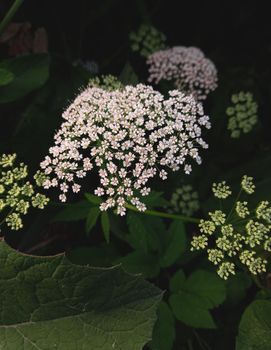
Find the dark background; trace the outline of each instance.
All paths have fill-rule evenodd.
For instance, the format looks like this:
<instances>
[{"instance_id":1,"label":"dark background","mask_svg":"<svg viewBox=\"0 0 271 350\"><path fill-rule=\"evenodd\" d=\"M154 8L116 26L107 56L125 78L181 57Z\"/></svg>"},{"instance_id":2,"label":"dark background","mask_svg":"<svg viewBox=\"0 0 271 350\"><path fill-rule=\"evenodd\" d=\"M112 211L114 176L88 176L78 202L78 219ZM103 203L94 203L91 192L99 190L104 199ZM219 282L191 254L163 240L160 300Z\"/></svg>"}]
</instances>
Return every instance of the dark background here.
<instances>
[{"instance_id":1,"label":"dark background","mask_svg":"<svg viewBox=\"0 0 271 350\"><path fill-rule=\"evenodd\" d=\"M115 54L121 49L118 59L120 66L125 57L122 53L127 53L128 37L129 32L136 29L142 21L149 22L167 35L169 45L194 45L200 47L207 53L216 54L228 62L235 63L259 63L263 64L263 60L270 61L270 37L271 33L270 14L268 7L268 2L258 1L197 1L133 0L129 1L119 0L109 0L45 1L25 0L15 20L31 21L34 26L44 26L48 32L49 38L50 51L65 54L72 59L76 58L93 59L100 62ZM1 14L9 5L11 1L2 1L0 5ZM116 61L114 61L114 69L117 70Z\"/></svg>"}]
</instances>

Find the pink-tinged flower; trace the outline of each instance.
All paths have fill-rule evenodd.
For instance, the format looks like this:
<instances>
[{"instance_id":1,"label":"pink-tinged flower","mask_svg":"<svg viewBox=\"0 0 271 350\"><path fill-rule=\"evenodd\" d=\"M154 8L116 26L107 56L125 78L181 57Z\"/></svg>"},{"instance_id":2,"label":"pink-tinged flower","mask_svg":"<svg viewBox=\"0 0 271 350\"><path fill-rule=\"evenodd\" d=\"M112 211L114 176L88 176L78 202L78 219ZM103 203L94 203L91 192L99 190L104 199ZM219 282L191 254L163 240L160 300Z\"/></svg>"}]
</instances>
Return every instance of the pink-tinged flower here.
<instances>
[{"instance_id":1,"label":"pink-tinged flower","mask_svg":"<svg viewBox=\"0 0 271 350\"><path fill-rule=\"evenodd\" d=\"M46 156L40 167L50 176L50 180L45 183L47 189L57 182L61 191L60 200L65 201L68 190L77 192L81 189L76 180L84 177L91 171L96 171L100 179L100 184L93 192L104 200L99 209L116 208L119 215L125 215L125 204L130 203L136 206L138 210L143 211L147 208L141 201L140 197L148 195L150 191L149 180L157 176L166 181L169 170L176 171L182 169L186 173L190 173L192 169L190 160L194 159L197 163L201 163L199 152L200 147L207 148L208 146L201 137L203 127L210 128L209 118L204 114L202 105L195 100L191 95L188 96L177 90L170 91L168 99L151 87L140 84L136 86L126 86L122 90L108 91L95 87L89 87L79 95L63 114L64 121L55 136L55 145L49 149L50 156Z\"/></svg>"},{"instance_id":2,"label":"pink-tinged flower","mask_svg":"<svg viewBox=\"0 0 271 350\"><path fill-rule=\"evenodd\" d=\"M13 22L8 25L3 33L0 38L0 43L6 44L8 48L8 54L11 56L15 56L32 53L44 53L48 52L48 42L47 33L44 28L39 28L34 31L31 24L28 22L19 23Z\"/></svg>"},{"instance_id":3,"label":"pink-tinged flower","mask_svg":"<svg viewBox=\"0 0 271 350\"><path fill-rule=\"evenodd\" d=\"M217 87L217 71L215 66L212 61L205 57L202 51L195 47L188 47L178 46L163 50L157 51L148 57L147 62L149 66L149 81L157 84L162 80L173 81L176 87L182 91L193 95L198 100L203 100L207 98L207 95Z\"/></svg>"}]
</instances>

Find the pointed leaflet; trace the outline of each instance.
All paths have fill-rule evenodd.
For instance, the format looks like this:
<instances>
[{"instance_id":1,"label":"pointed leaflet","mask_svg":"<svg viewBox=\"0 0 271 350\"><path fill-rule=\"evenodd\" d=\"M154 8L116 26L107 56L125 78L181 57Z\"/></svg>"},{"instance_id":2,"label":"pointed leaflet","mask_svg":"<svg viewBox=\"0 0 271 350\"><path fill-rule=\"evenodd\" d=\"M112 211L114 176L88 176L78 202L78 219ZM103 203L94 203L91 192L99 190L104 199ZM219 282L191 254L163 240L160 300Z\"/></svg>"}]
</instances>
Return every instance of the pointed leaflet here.
<instances>
[{"instance_id":1,"label":"pointed leaflet","mask_svg":"<svg viewBox=\"0 0 271 350\"><path fill-rule=\"evenodd\" d=\"M96 350L140 350L146 342L150 340L153 326L156 318L155 314L158 303L161 297L161 291L138 276L132 276L125 273L120 267L106 268L94 268L74 265L63 255L52 257L34 257L21 254L12 249L5 242L0 242L0 349L28 350L32 349L47 350L52 349L81 350L85 349Z\"/></svg>"},{"instance_id":2,"label":"pointed leaflet","mask_svg":"<svg viewBox=\"0 0 271 350\"><path fill-rule=\"evenodd\" d=\"M190 326L197 328L217 328L209 311L209 310L221 304L226 299L226 294L225 283L214 273L202 270L198 270L194 272L186 279L182 271L178 271L172 278L170 282L170 287L173 294L170 296L169 301L171 307L174 314L177 319Z\"/></svg>"}]
</instances>

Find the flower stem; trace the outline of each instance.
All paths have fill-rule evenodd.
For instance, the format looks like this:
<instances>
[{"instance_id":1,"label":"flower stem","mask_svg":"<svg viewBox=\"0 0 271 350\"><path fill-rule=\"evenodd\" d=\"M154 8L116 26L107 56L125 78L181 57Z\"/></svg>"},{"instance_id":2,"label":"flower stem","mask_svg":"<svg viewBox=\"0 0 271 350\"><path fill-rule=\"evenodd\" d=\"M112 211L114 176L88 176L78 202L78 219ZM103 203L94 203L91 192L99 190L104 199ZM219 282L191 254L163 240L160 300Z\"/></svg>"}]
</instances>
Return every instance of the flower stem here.
<instances>
[{"instance_id":1,"label":"flower stem","mask_svg":"<svg viewBox=\"0 0 271 350\"><path fill-rule=\"evenodd\" d=\"M192 217L181 215L167 213L154 210L146 210L143 212L139 211L135 206L129 204L125 204L125 206L126 208L136 212L139 212L146 215L162 217L166 218L173 219L181 220L185 222L198 223L200 222L200 219Z\"/></svg>"},{"instance_id":2,"label":"flower stem","mask_svg":"<svg viewBox=\"0 0 271 350\"><path fill-rule=\"evenodd\" d=\"M9 23L12 19L15 14L23 2L23 0L15 0L14 2L7 13L6 14L2 21L0 23L0 36L4 30Z\"/></svg>"}]
</instances>

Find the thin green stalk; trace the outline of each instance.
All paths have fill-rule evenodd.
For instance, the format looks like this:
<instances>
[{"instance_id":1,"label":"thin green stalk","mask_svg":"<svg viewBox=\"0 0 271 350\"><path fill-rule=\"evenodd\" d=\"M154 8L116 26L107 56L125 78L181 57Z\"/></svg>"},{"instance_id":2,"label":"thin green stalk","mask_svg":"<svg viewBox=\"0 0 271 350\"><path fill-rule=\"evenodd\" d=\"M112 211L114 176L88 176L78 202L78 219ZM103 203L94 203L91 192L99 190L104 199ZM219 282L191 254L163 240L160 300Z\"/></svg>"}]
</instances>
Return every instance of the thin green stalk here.
<instances>
[{"instance_id":1,"label":"thin green stalk","mask_svg":"<svg viewBox=\"0 0 271 350\"><path fill-rule=\"evenodd\" d=\"M15 0L11 7L10 7L9 11L8 11L3 19L0 24L0 36L4 30L9 23L12 19L15 14L23 2L23 0Z\"/></svg>"},{"instance_id":2,"label":"thin green stalk","mask_svg":"<svg viewBox=\"0 0 271 350\"><path fill-rule=\"evenodd\" d=\"M198 223L200 222L200 219L192 217L181 215L167 213L154 210L145 210L144 212L140 212L135 206L129 204L125 204L125 206L126 208L136 212L139 212L146 215L155 216L166 218L173 219L181 220L185 222Z\"/></svg>"}]
</instances>

